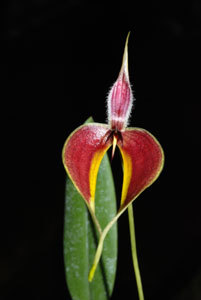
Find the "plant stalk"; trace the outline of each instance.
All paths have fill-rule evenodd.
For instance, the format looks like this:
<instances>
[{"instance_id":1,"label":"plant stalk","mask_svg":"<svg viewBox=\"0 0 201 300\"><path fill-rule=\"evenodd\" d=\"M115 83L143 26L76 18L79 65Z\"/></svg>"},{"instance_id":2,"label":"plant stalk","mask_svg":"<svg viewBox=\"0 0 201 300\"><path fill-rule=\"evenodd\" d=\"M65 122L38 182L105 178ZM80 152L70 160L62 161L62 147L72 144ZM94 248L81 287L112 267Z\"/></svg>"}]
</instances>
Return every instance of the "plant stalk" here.
<instances>
[{"instance_id":1,"label":"plant stalk","mask_svg":"<svg viewBox=\"0 0 201 300\"><path fill-rule=\"evenodd\" d=\"M137 252L136 241L135 234L134 215L132 204L132 202L128 207L128 213L129 223L130 235L131 247L133 263L134 271L136 279L137 288L138 292L139 300L144 300L144 296L142 284L141 278L138 261Z\"/></svg>"}]
</instances>

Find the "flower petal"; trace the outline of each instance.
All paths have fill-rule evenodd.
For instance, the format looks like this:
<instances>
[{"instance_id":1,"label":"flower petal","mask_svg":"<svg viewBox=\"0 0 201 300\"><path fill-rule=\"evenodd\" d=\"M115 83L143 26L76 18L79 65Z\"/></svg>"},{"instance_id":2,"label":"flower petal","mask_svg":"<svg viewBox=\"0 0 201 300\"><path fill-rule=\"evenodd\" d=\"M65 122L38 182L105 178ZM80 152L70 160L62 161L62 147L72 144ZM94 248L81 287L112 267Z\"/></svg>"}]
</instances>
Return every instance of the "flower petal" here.
<instances>
[{"instance_id":1,"label":"flower petal","mask_svg":"<svg viewBox=\"0 0 201 300\"><path fill-rule=\"evenodd\" d=\"M123 166L124 170L123 181L122 193L121 198L120 211L126 207L132 201L143 191L149 186L157 179L159 175L162 170L164 162L164 156L162 148L156 138L147 131L143 129L137 128L129 128L122 132L122 141L119 141L118 144L123 160Z\"/></svg>"},{"instance_id":2,"label":"flower petal","mask_svg":"<svg viewBox=\"0 0 201 300\"><path fill-rule=\"evenodd\" d=\"M111 129L122 131L120 130L124 129L127 125L128 119L130 115L131 110L133 101L133 97L130 83L129 79L128 66L128 43L129 33L126 40L126 41L121 69L118 77L116 81L112 87L109 93L107 101L108 105L108 119Z\"/></svg>"},{"instance_id":3,"label":"flower petal","mask_svg":"<svg viewBox=\"0 0 201 300\"><path fill-rule=\"evenodd\" d=\"M85 200L88 206L94 213L95 209L95 192L97 176L99 167L102 159L105 153L112 143L112 139L108 139L108 135L110 131L107 125L95 123L91 123L86 125L81 126L77 129L69 136L64 145L62 155L63 163L68 174L71 179L78 190Z\"/></svg>"}]
</instances>

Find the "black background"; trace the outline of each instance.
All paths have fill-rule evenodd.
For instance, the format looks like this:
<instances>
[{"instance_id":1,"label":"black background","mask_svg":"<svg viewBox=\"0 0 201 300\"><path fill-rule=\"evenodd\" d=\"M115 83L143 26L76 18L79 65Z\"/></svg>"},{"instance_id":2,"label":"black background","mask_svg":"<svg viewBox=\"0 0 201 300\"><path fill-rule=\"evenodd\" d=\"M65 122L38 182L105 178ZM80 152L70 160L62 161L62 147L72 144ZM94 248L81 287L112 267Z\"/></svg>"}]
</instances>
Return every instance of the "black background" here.
<instances>
[{"instance_id":1,"label":"black background","mask_svg":"<svg viewBox=\"0 0 201 300\"><path fill-rule=\"evenodd\" d=\"M73 130L91 116L98 122L105 122L106 116L105 101L108 90L117 77L121 63L126 34L131 30L129 45L129 66L130 78L136 99L135 106L130 125L145 128L157 137L164 149L166 158L164 171L155 184L141 195L134 204L139 258L146 300L166 299L171 300L201 300L201 219L200 184L200 130L201 4L200 0L186 1L134 1L130 2L66 0L62 1L45 0L19 1L9 0L4 8L4 41L2 45L1 65L2 81L1 93L2 149L2 175L1 218L0 299L70 299L65 282L62 248L65 174L61 161L61 152L64 141ZM117 279L112 299L131 299L137 299L136 287L132 267L127 219L125 214L119 219L119 253ZM117 174L119 160L113 162L118 196L120 192L120 179Z\"/></svg>"}]
</instances>

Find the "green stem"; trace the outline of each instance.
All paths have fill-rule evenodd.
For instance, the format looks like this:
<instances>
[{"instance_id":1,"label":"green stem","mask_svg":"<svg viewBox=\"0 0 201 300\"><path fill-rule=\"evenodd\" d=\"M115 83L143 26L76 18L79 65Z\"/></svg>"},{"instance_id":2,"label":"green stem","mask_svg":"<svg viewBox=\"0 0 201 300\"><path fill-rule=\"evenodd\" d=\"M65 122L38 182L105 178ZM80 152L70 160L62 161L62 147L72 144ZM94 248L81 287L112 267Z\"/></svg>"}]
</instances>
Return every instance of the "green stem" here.
<instances>
[{"instance_id":1,"label":"green stem","mask_svg":"<svg viewBox=\"0 0 201 300\"><path fill-rule=\"evenodd\" d=\"M133 263L136 280L138 293L139 297L139 300L144 300L144 297L142 283L141 278L138 261L137 254L136 241L135 234L134 215L133 211L132 202L128 207L128 212L129 224L130 234L131 246Z\"/></svg>"},{"instance_id":2,"label":"green stem","mask_svg":"<svg viewBox=\"0 0 201 300\"><path fill-rule=\"evenodd\" d=\"M98 230L99 236L101 236L102 232L102 230L98 220L96 217L95 213L89 204L87 204L87 206L91 215L93 221L95 225L97 230Z\"/></svg>"},{"instance_id":3,"label":"green stem","mask_svg":"<svg viewBox=\"0 0 201 300\"><path fill-rule=\"evenodd\" d=\"M90 270L88 278L89 282L91 282L93 280L95 272L101 256L103 248L103 244L106 236L109 231L116 221L121 214L123 212L120 212L111 220L102 232L100 236L99 242L98 245L94 259L94 261L91 270Z\"/></svg>"}]
</instances>

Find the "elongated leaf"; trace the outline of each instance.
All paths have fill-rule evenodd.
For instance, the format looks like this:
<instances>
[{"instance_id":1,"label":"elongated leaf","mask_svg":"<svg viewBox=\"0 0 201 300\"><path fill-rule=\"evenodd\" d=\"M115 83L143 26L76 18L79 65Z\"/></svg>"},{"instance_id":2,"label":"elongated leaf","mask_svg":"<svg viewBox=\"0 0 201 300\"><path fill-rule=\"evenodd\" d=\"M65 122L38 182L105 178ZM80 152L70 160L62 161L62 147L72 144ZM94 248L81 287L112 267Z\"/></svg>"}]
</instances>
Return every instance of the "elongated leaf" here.
<instances>
[{"instance_id":1,"label":"elongated leaf","mask_svg":"<svg viewBox=\"0 0 201 300\"><path fill-rule=\"evenodd\" d=\"M88 279L89 271L92 265L98 241L98 235L96 231L83 198L79 194L69 178L67 178L66 186L65 207L64 232L64 257L66 277L68 287L73 300L105 300L109 299L113 289L116 271L117 253L117 225L114 225L108 234L105 240L102 257L93 281L89 284ZM113 179L110 164L107 155L105 155L101 163L98 175L95 198L96 211L96 215L102 229L103 229L116 214L116 200ZM92 121L91 118L88 122Z\"/></svg>"}]
</instances>

